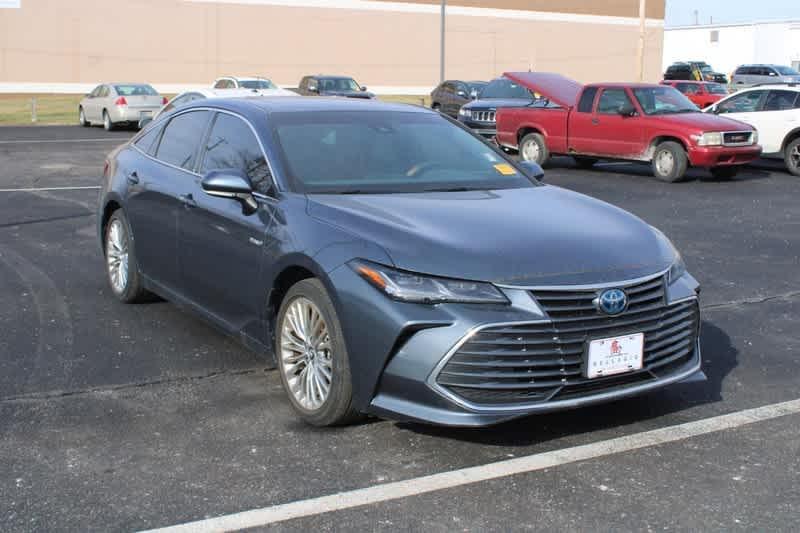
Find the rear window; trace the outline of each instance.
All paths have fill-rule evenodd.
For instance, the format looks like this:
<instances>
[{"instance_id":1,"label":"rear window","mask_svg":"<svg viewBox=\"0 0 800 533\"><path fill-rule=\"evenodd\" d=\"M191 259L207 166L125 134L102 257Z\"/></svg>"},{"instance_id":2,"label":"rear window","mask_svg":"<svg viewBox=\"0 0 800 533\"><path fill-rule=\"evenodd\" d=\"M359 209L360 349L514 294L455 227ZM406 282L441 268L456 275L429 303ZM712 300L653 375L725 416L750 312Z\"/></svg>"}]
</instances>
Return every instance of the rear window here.
<instances>
[{"instance_id":1,"label":"rear window","mask_svg":"<svg viewBox=\"0 0 800 533\"><path fill-rule=\"evenodd\" d=\"M242 88L258 90L267 89L276 89L277 87L274 83L269 80L263 79L259 79L257 80L240 80L239 84Z\"/></svg>"},{"instance_id":2,"label":"rear window","mask_svg":"<svg viewBox=\"0 0 800 533\"><path fill-rule=\"evenodd\" d=\"M592 111L593 104L598 88L596 87L591 87L586 89L585 89L581 96L578 106L578 111L582 113L591 113Z\"/></svg>"},{"instance_id":3,"label":"rear window","mask_svg":"<svg viewBox=\"0 0 800 533\"><path fill-rule=\"evenodd\" d=\"M728 94L728 90L724 85L720 84L707 84L706 87L707 91L711 94L722 95Z\"/></svg>"},{"instance_id":4,"label":"rear window","mask_svg":"<svg viewBox=\"0 0 800 533\"><path fill-rule=\"evenodd\" d=\"M506 78L500 78L492 81L484 88L480 95L482 99L498 99L502 98L515 99L533 99L530 91L526 88Z\"/></svg>"},{"instance_id":5,"label":"rear window","mask_svg":"<svg viewBox=\"0 0 800 533\"><path fill-rule=\"evenodd\" d=\"M157 96L158 94L156 90L152 86L145 84L126 84L124 85L114 85L116 92L121 96Z\"/></svg>"}]
</instances>

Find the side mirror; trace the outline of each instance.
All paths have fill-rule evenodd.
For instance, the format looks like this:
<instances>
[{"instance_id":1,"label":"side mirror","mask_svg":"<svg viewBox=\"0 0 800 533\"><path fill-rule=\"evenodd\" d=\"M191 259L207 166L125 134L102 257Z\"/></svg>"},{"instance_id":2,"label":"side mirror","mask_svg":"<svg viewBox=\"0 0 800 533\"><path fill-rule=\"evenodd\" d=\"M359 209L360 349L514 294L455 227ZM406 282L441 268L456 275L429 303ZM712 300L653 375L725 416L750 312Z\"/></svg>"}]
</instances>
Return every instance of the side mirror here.
<instances>
[{"instance_id":1,"label":"side mirror","mask_svg":"<svg viewBox=\"0 0 800 533\"><path fill-rule=\"evenodd\" d=\"M367 87L365 86L361 86L360 90L363 92L366 92L367 91Z\"/></svg>"},{"instance_id":2,"label":"side mirror","mask_svg":"<svg viewBox=\"0 0 800 533\"><path fill-rule=\"evenodd\" d=\"M314 93L319 93L319 89L317 85L309 85L308 87L308 91Z\"/></svg>"},{"instance_id":3,"label":"side mirror","mask_svg":"<svg viewBox=\"0 0 800 533\"><path fill-rule=\"evenodd\" d=\"M249 180L243 172L233 169L225 170L214 170L205 175L201 182L201 187L208 195L218 197L235 199L242 203L243 209L246 214L250 214L256 210L258 205L253 196L253 190Z\"/></svg>"},{"instance_id":4,"label":"side mirror","mask_svg":"<svg viewBox=\"0 0 800 533\"><path fill-rule=\"evenodd\" d=\"M539 181L544 181L544 172L542 168L538 163L531 161L520 161L518 164L524 172L527 177L535 179Z\"/></svg>"},{"instance_id":5,"label":"side mirror","mask_svg":"<svg viewBox=\"0 0 800 533\"><path fill-rule=\"evenodd\" d=\"M466 98L467 97L467 93L464 91L457 91L456 95L462 98Z\"/></svg>"},{"instance_id":6,"label":"side mirror","mask_svg":"<svg viewBox=\"0 0 800 533\"><path fill-rule=\"evenodd\" d=\"M477 90L472 90L470 94L470 98L473 100L477 100L479 96L479 95Z\"/></svg>"},{"instance_id":7,"label":"side mirror","mask_svg":"<svg viewBox=\"0 0 800 533\"><path fill-rule=\"evenodd\" d=\"M632 117L636 115L636 111L634 107L629 105L621 105L618 109L618 114L624 117Z\"/></svg>"}]
</instances>

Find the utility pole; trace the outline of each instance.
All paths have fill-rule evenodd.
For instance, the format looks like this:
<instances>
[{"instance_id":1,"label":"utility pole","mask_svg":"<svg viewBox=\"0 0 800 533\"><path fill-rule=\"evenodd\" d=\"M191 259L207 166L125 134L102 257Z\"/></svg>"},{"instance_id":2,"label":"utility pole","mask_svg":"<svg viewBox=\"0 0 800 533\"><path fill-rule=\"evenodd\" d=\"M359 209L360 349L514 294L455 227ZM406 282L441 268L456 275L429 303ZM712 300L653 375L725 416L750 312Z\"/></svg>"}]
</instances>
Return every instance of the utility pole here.
<instances>
[{"instance_id":1,"label":"utility pole","mask_svg":"<svg viewBox=\"0 0 800 533\"><path fill-rule=\"evenodd\" d=\"M646 0L639 0L639 40L637 54L638 81L644 81L644 59L645 51L646 29Z\"/></svg>"},{"instance_id":2,"label":"utility pole","mask_svg":"<svg viewBox=\"0 0 800 533\"><path fill-rule=\"evenodd\" d=\"M446 36L445 38L446 20L446 0L441 0L441 19L440 23L441 27L440 32L440 84L445 80L445 44Z\"/></svg>"}]
</instances>

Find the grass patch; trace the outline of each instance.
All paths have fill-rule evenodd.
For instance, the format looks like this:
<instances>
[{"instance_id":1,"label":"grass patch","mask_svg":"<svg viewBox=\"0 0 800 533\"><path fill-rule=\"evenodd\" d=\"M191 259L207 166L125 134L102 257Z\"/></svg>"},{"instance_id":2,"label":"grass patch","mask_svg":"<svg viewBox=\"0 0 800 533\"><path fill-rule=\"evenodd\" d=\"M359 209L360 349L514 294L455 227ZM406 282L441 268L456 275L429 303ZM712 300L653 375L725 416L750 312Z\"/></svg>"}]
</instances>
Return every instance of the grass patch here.
<instances>
[{"instance_id":1,"label":"grass patch","mask_svg":"<svg viewBox=\"0 0 800 533\"><path fill-rule=\"evenodd\" d=\"M78 124L78 105L84 95L72 94L0 94L0 126L23 125L69 125ZM378 99L388 102L430 106L430 98L426 96L387 95L381 95ZM32 122L32 101L36 98L37 122ZM174 95L165 95L169 98Z\"/></svg>"}]
</instances>

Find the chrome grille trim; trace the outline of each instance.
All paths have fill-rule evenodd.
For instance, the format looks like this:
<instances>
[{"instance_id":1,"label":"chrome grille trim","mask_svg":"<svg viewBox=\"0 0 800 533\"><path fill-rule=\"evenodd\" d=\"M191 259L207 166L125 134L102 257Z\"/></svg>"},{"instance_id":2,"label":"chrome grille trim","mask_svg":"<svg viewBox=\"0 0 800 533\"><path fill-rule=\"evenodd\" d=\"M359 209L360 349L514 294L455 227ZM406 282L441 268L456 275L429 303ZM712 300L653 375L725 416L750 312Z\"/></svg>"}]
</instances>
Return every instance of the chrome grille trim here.
<instances>
[{"instance_id":1,"label":"chrome grille trim","mask_svg":"<svg viewBox=\"0 0 800 533\"><path fill-rule=\"evenodd\" d=\"M722 132L723 142L724 146L732 147L743 146L749 146L753 145L753 131L729 131L727 132ZM729 136L733 136L736 135L747 135L747 141L730 142L727 140Z\"/></svg>"},{"instance_id":2,"label":"chrome grille trim","mask_svg":"<svg viewBox=\"0 0 800 533\"><path fill-rule=\"evenodd\" d=\"M496 111L472 111L472 120L479 122L496 123Z\"/></svg>"}]
</instances>

